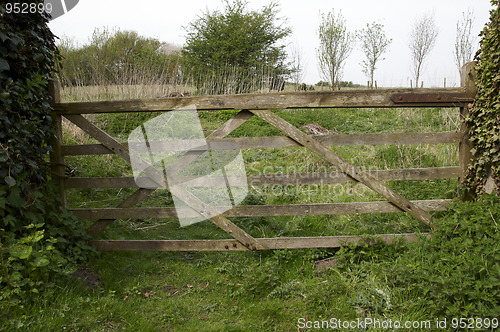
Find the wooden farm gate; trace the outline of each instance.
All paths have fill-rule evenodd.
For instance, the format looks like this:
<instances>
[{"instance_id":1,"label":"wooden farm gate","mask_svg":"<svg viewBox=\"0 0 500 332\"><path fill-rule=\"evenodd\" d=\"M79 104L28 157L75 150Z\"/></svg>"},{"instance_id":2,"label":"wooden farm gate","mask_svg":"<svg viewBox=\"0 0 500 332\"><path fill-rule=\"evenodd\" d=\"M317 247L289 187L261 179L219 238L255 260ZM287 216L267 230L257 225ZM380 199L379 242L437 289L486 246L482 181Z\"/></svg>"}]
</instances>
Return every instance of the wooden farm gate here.
<instances>
[{"instance_id":1,"label":"wooden farm gate","mask_svg":"<svg viewBox=\"0 0 500 332\"><path fill-rule=\"evenodd\" d=\"M257 250L295 248L331 248L362 240L361 236L337 236L270 238L254 238L230 221L228 217L274 216L283 215L313 215L403 212L408 213L429 227L434 228L429 211L443 211L451 201L446 199L418 201L410 201L386 185L383 181L398 180L417 180L462 177L470 159L467 129L463 126L459 132L416 133L341 134L317 136L306 134L274 113L271 109L350 108L459 107L462 116L466 115L469 103L473 103L472 65L463 69L463 88L429 89L395 89L351 90L328 92L312 92L198 96L144 100L73 103L60 103L58 84L53 84L51 93L54 99L55 118L58 128L58 135L52 144L54 148L51 157L54 173L58 175L60 190L66 205L65 191L69 188L137 188L135 192L114 208L70 209L78 218L97 220L87 231L92 235L96 235L116 219L176 218L175 207L133 207L150 195L155 189L138 188L133 178L88 178L68 177L65 173L65 156L115 154L130 163L130 157L127 144L118 141L86 119L81 114L165 111L175 110L194 104L197 110L242 110L207 137L207 141L238 143L241 149L291 147L303 146L336 167L339 172L312 174L289 174L279 177L252 175L247 177L249 185L337 183L342 182L360 182L383 197L388 201L313 204L237 206L221 215L217 215L209 206L183 192L179 198L194 207L233 238L217 240L93 240L98 249L106 251L124 250L128 251L147 250L182 251ZM459 143L459 166L395 170L365 171L334 153L330 146L393 144L437 144L442 143ZM285 137L252 137L224 138L254 115L285 133ZM62 145L62 116L66 118L100 143L84 145ZM417 239L416 233L403 234L380 234L372 236L390 244L395 238L403 238L409 241ZM190 151L183 157L196 159L197 154Z\"/></svg>"}]
</instances>

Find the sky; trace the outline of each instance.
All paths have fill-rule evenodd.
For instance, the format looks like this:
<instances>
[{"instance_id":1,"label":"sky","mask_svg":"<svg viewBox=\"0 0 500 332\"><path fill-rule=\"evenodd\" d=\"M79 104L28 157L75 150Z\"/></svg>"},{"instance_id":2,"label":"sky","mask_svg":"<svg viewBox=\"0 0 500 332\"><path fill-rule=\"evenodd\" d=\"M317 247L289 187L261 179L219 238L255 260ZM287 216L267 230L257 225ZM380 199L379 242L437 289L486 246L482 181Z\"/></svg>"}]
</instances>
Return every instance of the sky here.
<instances>
[{"instance_id":1,"label":"sky","mask_svg":"<svg viewBox=\"0 0 500 332\"><path fill-rule=\"evenodd\" d=\"M318 68L316 51L319 45L317 32L320 21L320 13L326 13L333 10L341 12L345 19L349 31L361 30L367 23L376 22L384 25L387 37L393 39L384 60L377 65L375 79L379 86L409 87L411 77L409 44L409 35L413 21L429 13L434 16L439 32L436 44L426 61L422 77L425 87L443 87L445 78L447 87L460 86L459 72L453 56L457 23L462 17L463 12L472 9L475 17L473 35L477 36L489 20L490 0L484 0L307 0L277 0L280 10L279 16L286 19L286 25L292 29L292 33L284 42L289 49L294 48L299 50L303 59L302 64L305 68L303 79L307 84L314 84L322 79ZM183 46L185 33L184 27L208 10L223 9L222 0L188 0L176 1L154 0L80 0L78 5L64 15L50 22L49 27L56 36L69 38L79 45L86 44L95 29L106 27L110 29L130 30L138 32L141 36L155 38L161 41ZM360 84L366 84L367 80L360 65L364 58L362 51L357 46L346 61L342 80L349 81ZM248 8L257 10L269 4L270 0L248 0ZM480 38L476 37L477 49L479 44Z\"/></svg>"}]
</instances>

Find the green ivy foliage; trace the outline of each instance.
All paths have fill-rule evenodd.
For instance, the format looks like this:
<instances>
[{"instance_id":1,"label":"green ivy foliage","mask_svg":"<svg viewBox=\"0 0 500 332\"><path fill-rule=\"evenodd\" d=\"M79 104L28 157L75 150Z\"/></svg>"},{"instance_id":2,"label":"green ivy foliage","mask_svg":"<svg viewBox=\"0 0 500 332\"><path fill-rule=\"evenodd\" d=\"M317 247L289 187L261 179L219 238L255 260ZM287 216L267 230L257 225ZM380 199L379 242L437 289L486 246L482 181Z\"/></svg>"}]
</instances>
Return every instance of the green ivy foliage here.
<instances>
[{"instance_id":1,"label":"green ivy foliage","mask_svg":"<svg viewBox=\"0 0 500 332\"><path fill-rule=\"evenodd\" d=\"M54 185L49 178L47 155L51 149L47 142L54 133L51 115L52 108L48 94L48 82L53 73L59 57L54 42L55 37L47 27L48 18L43 14L8 14L5 10L4 4L0 4L0 206L0 313L0 326L3 319L8 319L9 307L13 305L19 306L26 302L30 293L37 293L56 275L67 271L80 260L85 258L88 248L84 239L83 225L63 210Z\"/></svg>"},{"instance_id":2,"label":"green ivy foliage","mask_svg":"<svg viewBox=\"0 0 500 332\"><path fill-rule=\"evenodd\" d=\"M471 151L473 155L473 159L466 176L466 185L470 192L477 195L481 193L488 177L492 174L496 183L500 185L500 11L499 0L491 0L492 5L497 7L490 11L490 21L481 33L482 38L480 49L476 55L477 64L477 98L466 122L470 129L470 139L474 147Z\"/></svg>"},{"instance_id":3,"label":"green ivy foliage","mask_svg":"<svg viewBox=\"0 0 500 332\"><path fill-rule=\"evenodd\" d=\"M340 262L338 266L339 272L349 271L354 265L358 267L357 275L362 276L367 270L386 282L389 289L394 293L411 294L411 301L403 301L392 308L394 314L425 310L426 317L443 318L472 317L495 318L500 316L500 290L498 286L500 273L500 253L498 249L500 238L500 197L484 194L478 201L454 202L444 214L434 220L439 229L433 231L430 238L422 237L419 241L405 244L397 241L393 246L381 245L357 247L354 245L342 248L336 255Z\"/></svg>"}]
</instances>

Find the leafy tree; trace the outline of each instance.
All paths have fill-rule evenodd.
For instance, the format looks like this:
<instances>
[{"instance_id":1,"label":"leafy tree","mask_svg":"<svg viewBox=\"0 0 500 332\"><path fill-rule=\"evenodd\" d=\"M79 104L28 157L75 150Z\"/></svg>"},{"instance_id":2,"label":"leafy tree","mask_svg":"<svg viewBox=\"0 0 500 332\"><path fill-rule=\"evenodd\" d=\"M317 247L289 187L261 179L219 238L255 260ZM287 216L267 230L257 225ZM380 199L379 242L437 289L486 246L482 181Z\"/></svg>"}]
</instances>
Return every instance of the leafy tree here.
<instances>
[{"instance_id":1,"label":"leafy tree","mask_svg":"<svg viewBox=\"0 0 500 332\"><path fill-rule=\"evenodd\" d=\"M409 46L411 54L412 69L412 73L415 79L415 86L418 87L420 77L423 70L423 65L425 60L434 46L438 35L438 30L434 20L434 17L430 15L425 15L414 22L410 35L410 41Z\"/></svg>"},{"instance_id":2,"label":"leafy tree","mask_svg":"<svg viewBox=\"0 0 500 332\"><path fill-rule=\"evenodd\" d=\"M246 93L265 84L276 87L277 82L283 82L289 71L285 62L286 58L285 46L279 43L292 32L278 16L278 3L272 2L258 11L251 11L247 9L247 2L242 0L235 0L234 2L224 1L224 11L206 11L186 27L186 43L182 51L182 64L184 73L191 76L199 92L210 94L235 93Z\"/></svg>"},{"instance_id":3,"label":"leafy tree","mask_svg":"<svg viewBox=\"0 0 500 332\"><path fill-rule=\"evenodd\" d=\"M74 46L71 41L63 40L58 46L63 58L62 67L59 74L64 85L98 85L121 84L142 84L157 80L164 81L166 76L169 80L175 79L178 74L178 56L174 53L167 54L164 50L164 44L156 39L143 37L132 31L119 31L111 32L106 29L102 30L96 29L89 44L82 47Z\"/></svg>"},{"instance_id":4,"label":"leafy tree","mask_svg":"<svg viewBox=\"0 0 500 332\"><path fill-rule=\"evenodd\" d=\"M376 69L376 65L379 60L385 60L380 58L387 50L392 40L387 38L383 30L384 26L381 24L373 22L371 25L369 23L365 28L358 32L357 36L361 43L361 47L367 59L362 62L363 71L370 80L370 84L373 88L374 80L374 73Z\"/></svg>"},{"instance_id":5,"label":"leafy tree","mask_svg":"<svg viewBox=\"0 0 500 332\"><path fill-rule=\"evenodd\" d=\"M320 41L320 45L317 50L317 54L319 62L319 67L322 75L325 80L331 83L332 90L336 84L339 84L342 77L342 71L344 63L353 50L355 40L353 34L347 31L346 22L340 11L336 17L334 12L329 12L326 16L322 13L321 22L318 31Z\"/></svg>"}]
</instances>

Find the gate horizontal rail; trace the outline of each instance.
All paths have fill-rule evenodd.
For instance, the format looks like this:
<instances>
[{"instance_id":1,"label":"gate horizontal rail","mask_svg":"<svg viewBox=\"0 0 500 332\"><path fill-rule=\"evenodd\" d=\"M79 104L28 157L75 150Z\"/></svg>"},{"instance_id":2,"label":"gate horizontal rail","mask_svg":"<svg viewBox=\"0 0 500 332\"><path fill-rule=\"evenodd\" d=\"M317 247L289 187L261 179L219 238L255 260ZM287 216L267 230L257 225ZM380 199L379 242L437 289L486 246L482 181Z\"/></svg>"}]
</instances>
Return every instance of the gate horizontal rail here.
<instances>
[{"instance_id":1,"label":"gate horizontal rail","mask_svg":"<svg viewBox=\"0 0 500 332\"><path fill-rule=\"evenodd\" d=\"M324 108L371 108L414 107L462 107L474 100L461 88L449 88L427 89L387 89L365 90L346 90L322 92L267 93L261 94L217 95L181 97L175 97L159 99L116 101L65 103L54 104L55 113L63 115L78 114L167 111L182 108L194 104L197 110L229 110L252 109L258 110L277 109ZM417 96L410 99L403 99L409 95Z\"/></svg>"},{"instance_id":2,"label":"gate horizontal rail","mask_svg":"<svg viewBox=\"0 0 500 332\"><path fill-rule=\"evenodd\" d=\"M345 134L311 135L327 146L350 146L373 145L404 144L436 144L457 143L461 137L460 132L432 132L428 133L382 133L360 134ZM267 137L239 137L219 139L212 139L211 142L220 142L233 143L228 145L236 144L242 149L271 148L278 148L295 147L302 146L290 138L285 136L271 136ZM62 146L62 154L67 156L76 155L89 155L112 154L116 153L102 144L84 144L80 145L68 145ZM152 141L151 145L164 148L164 151L172 151L172 149L168 144L159 142L159 143ZM122 145L128 148L128 143L123 142ZM183 143L180 140L179 144Z\"/></svg>"},{"instance_id":3,"label":"gate horizontal rail","mask_svg":"<svg viewBox=\"0 0 500 332\"><path fill-rule=\"evenodd\" d=\"M320 172L316 173L295 173L271 174L247 175L247 181L248 185L256 186L269 185L299 185L330 184L352 182L357 182L343 173L339 172ZM460 177L461 168L457 166L451 166L447 167L416 168L408 169L374 170L369 170L368 173L377 178L383 181L431 180L436 179L456 178ZM65 182L65 189L78 188L139 188L134 177L70 177ZM225 186L224 178L215 176L207 180L203 180L205 185L214 186ZM142 184L154 185L153 181L146 177L144 178L139 178ZM179 177L179 181L189 181L193 184L197 177Z\"/></svg>"}]
</instances>

